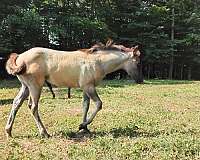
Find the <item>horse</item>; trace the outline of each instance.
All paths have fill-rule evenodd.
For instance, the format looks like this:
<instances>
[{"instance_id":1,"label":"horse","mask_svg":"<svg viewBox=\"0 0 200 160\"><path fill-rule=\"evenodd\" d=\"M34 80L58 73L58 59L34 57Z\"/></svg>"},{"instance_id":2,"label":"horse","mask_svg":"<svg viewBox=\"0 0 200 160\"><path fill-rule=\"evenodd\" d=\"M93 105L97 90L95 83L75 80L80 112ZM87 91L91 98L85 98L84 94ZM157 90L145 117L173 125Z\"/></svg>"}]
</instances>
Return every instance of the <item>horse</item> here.
<instances>
[{"instance_id":1,"label":"horse","mask_svg":"<svg viewBox=\"0 0 200 160\"><path fill-rule=\"evenodd\" d=\"M139 83L137 84L143 83L143 79L140 75L139 71L138 70L138 64L140 60L139 58L137 61L129 61L129 63L124 63L124 65L122 65L120 69L124 70L131 78L133 80L137 83ZM45 81L45 82L51 93L53 97L54 98L55 98L55 94L53 90L52 85L47 81ZM117 45L114 47L117 47L122 50L122 51L127 52L131 49L129 48L128 48L122 45ZM97 48L102 47L104 46L101 43L97 44L91 47L94 49L99 49ZM71 89L72 88L68 87L68 91L67 96L69 98L71 98ZM110 38L109 43L113 42L112 41Z\"/></svg>"},{"instance_id":2,"label":"horse","mask_svg":"<svg viewBox=\"0 0 200 160\"><path fill-rule=\"evenodd\" d=\"M88 125L92 122L96 115L102 108L102 102L98 95L96 91L96 87L105 76L107 74L113 72L117 70L123 66L126 68L131 61L138 61L140 54L140 52L137 46L128 49L128 51L124 51L118 46L108 42L105 46L97 45L88 49L83 49L69 52L74 54L71 54L67 51L61 51L45 48L37 47L30 49L26 51L21 54L14 53L10 54L10 56L6 64L6 69L8 73L17 76L17 77L21 83L21 88L19 92L15 98L14 98L12 107L5 128L5 132L8 138L12 136L11 132L14 121L17 113L24 100L26 100L29 95L28 106L31 111L39 132L42 137L50 137L41 119L38 110L38 104L41 93L42 88L45 80L52 84L60 87L65 86L72 88L81 88L83 92L83 100L82 104L83 108L83 118L82 122L79 126L79 130L89 132ZM90 100L94 101L95 105L95 109L90 116L87 116L90 104ZM126 71L132 73L131 67Z\"/></svg>"}]
</instances>

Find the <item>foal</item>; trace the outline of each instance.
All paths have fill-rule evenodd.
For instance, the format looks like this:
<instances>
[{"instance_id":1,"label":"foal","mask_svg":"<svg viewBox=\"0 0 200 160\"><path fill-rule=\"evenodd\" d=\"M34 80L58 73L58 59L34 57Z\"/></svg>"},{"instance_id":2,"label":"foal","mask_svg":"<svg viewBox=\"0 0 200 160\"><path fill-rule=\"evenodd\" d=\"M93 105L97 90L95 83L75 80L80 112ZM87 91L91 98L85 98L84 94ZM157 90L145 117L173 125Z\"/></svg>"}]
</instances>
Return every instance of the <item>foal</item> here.
<instances>
[{"instance_id":1,"label":"foal","mask_svg":"<svg viewBox=\"0 0 200 160\"><path fill-rule=\"evenodd\" d=\"M32 113L37 126L39 130L41 136L50 137L40 118L38 111L38 104L41 93L42 87L45 82L45 80L54 85L59 86L78 87L83 90L83 120L79 127L79 130L88 130L87 125L91 123L95 117L98 111L102 109L102 102L97 93L95 88L98 84L104 77L107 74L117 70L126 64L128 65L130 61L136 61L140 55L140 53L137 46L133 48L127 52L122 51L122 50L114 45L110 44L103 47L98 45L98 47L85 50L80 50L71 52L61 51L54 50L45 48L33 48L19 55L13 52L7 62L6 67L8 73L17 76L22 85L20 90L18 94L14 99L12 107L5 129L7 136L11 136L12 127L18 110L22 104L25 99L30 95L28 105ZM90 99L94 101L96 108L89 118L87 115L90 103Z\"/></svg>"}]
</instances>

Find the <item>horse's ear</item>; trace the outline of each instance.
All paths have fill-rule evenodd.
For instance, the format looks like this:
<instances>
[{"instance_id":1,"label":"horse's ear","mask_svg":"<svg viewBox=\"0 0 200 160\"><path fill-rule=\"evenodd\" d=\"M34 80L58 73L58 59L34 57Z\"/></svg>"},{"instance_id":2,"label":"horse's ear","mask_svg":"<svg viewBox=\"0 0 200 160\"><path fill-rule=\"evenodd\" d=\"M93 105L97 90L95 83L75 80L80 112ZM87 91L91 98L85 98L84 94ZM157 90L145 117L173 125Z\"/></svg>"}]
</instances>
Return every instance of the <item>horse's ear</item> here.
<instances>
[{"instance_id":1,"label":"horse's ear","mask_svg":"<svg viewBox=\"0 0 200 160\"><path fill-rule=\"evenodd\" d=\"M139 46L137 45L134 47L132 47L133 53L134 56L139 57L141 53L139 51Z\"/></svg>"},{"instance_id":2,"label":"horse's ear","mask_svg":"<svg viewBox=\"0 0 200 160\"><path fill-rule=\"evenodd\" d=\"M139 46L137 44L136 46L131 48L131 50L132 48L134 52L135 51L139 50Z\"/></svg>"},{"instance_id":3,"label":"horse's ear","mask_svg":"<svg viewBox=\"0 0 200 160\"><path fill-rule=\"evenodd\" d=\"M108 47L112 45L113 41L111 38L108 38L108 41L106 43L106 47Z\"/></svg>"}]
</instances>

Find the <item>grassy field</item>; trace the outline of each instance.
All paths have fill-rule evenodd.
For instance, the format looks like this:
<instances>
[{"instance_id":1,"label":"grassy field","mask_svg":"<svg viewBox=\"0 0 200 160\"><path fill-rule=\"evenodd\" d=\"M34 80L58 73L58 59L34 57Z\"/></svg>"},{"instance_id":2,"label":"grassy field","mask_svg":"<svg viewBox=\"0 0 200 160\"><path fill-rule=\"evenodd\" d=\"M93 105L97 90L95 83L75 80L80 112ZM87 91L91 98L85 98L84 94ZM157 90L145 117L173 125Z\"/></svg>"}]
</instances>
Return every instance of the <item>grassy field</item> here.
<instances>
[{"instance_id":1,"label":"grassy field","mask_svg":"<svg viewBox=\"0 0 200 160\"><path fill-rule=\"evenodd\" d=\"M104 81L97 89L100 96L103 102L103 108L89 127L92 133L91 135L87 135L81 136L77 133L79 125L82 119L82 92L77 89L72 89L72 99L65 99L66 95L66 89L55 88L56 99L52 99L50 93L47 88L44 88L40 101L40 111L42 119L52 137L48 139L42 138L39 135L32 116L27 106L27 100L23 105L18 112L13 129L13 139L6 140L4 129L13 99L19 89L19 84L16 84L17 81L1 81L0 86L0 159L53 159L102 160L147 159L145 160L170 159L200 159L200 82L192 81L168 81L155 80L151 81L145 81L145 84L137 85L127 81ZM94 108L93 102L90 109Z\"/></svg>"}]
</instances>

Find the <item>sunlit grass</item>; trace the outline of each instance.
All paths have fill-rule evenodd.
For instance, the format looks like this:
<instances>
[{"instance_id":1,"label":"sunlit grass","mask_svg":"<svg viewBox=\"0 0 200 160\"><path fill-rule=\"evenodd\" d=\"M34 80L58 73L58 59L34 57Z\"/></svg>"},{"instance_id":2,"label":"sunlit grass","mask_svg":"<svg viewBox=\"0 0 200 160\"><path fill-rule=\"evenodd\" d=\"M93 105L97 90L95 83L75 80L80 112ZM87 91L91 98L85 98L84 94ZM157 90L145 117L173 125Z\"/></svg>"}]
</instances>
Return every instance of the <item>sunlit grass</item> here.
<instances>
[{"instance_id":1,"label":"sunlit grass","mask_svg":"<svg viewBox=\"0 0 200 160\"><path fill-rule=\"evenodd\" d=\"M4 129L13 99L17 93L20 85L15 81L1 81L0 88L0 159L78 159L82 160L87 159L123 159L170 159L200 159L200 91L200 82L190 81L150 80L140 85L134 84L130 81L105 81L96 89L103 102L103 108L89 127L93 134L78 138L76 134L78 130L78 126L81 122L82 118L82 92L78 89L72 89L72 99L65 99L67 89L63 88L54 88L56 95L56 99L52 99L51 93L44 87L40 102L40 111L41 117L44 123L52 137L48 139L42 139L39 135L33 119L27 105L27 101L23 104L18 113L13 128L13 139L7 140L4 133ZM91 108L95 108L93 102Z\"/></svg>"}]
</instances>

